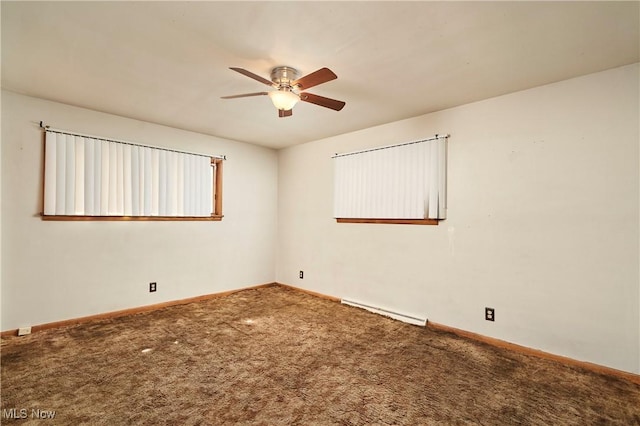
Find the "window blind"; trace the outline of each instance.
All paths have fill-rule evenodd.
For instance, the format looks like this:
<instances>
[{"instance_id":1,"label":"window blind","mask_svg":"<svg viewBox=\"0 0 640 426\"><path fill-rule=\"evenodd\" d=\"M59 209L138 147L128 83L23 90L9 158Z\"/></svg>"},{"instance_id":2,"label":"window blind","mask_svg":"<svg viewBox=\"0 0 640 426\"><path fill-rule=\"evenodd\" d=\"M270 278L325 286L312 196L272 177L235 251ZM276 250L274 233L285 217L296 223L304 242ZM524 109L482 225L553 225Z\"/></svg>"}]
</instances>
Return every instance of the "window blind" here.
<instances>
[{"instance_id":1,"label":"window blind","mask_svg":"<svg viewBox=\"0 0 640 426\"><path fill-rule=\"evenodd\" d=\"M447 136L438 136L427 140L412 142L334 156L334 218L373 219L444 219L446 215L446 182Z\"/></svg>"},{"instance_id":2,"label":"window blind","mask_svg":"<svg viewBox=\"0 0 640 426\"><path fill-rule=\"evenodd\" d=\"M214 208L213 179L216 165L209 156L187 153L65 133L47 129L45 139L44 215L67 216L134 216L201 217L211 216Z\"/></svg>"}]
</instances>

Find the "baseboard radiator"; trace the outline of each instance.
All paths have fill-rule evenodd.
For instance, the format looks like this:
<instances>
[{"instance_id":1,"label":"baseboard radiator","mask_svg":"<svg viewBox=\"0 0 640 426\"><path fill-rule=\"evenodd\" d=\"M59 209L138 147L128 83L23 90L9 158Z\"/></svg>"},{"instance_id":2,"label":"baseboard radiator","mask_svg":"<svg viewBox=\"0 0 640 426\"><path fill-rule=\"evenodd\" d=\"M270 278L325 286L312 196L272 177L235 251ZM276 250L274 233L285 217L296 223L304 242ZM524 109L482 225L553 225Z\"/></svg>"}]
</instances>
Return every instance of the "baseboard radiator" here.
<instances>
[{"instance_id":1,"label":"baseboard radiator","mask_svg":"<svg viewBox=\"0 0 640 426\"><path fill-rule=\"evenodd\" d=\"M376 307L362 303L346 299L341 299L341 303L347 305L363 309L377 314L386 316L404 322L415 325L422 326L426 326L427 318L419 318L414 316L408 315L401 313L378 307Z\"/></svg>"}]
</instances>

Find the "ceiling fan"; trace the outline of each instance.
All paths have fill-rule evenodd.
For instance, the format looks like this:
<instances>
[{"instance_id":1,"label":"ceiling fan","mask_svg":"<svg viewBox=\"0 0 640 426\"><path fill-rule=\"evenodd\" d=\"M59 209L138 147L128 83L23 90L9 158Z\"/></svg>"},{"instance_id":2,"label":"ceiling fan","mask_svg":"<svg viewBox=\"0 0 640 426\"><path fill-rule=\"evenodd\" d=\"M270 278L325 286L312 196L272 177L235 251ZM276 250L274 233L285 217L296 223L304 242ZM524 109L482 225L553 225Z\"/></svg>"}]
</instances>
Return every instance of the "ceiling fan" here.
<instances>
[{"instance_id":1,"label":"ceiling fan","mask_svg":"<svg viewBox=\"0 0 640 426\"><path fill-rule=\"evenodd\" d=\"M230 99L255 96L268 95L274 105L278 110L279 117L287 117L292 115L292 108L299 101L307 102L335 110L339 111L345 106L345 102L305 92L299 92L314 86L336 79L337 77L329 68L322 68L298 79L298 71L292 67L284 66L277 66L271 72L271 81L242 68L231 67L230 69L269 86L276 88L278 90L251 93L228 96L223 96L222 99Z\"/></svg>"}]
</instances>

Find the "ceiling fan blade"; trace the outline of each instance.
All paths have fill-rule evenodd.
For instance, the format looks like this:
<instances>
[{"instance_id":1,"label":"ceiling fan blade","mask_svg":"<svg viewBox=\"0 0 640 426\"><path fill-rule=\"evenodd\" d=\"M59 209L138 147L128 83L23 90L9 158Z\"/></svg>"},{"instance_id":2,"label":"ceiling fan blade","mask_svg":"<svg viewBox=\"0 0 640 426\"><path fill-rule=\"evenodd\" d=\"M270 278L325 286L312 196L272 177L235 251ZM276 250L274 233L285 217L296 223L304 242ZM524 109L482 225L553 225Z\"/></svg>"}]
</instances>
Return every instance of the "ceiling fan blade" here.
<instances>
[{"instance_id":1,"label":"ceiling fan blade","mask_svg":"<svg viewBox=\"0 0 640 426\"><path fill-rule=\"evenodd\" d=\"M308 93L299 93L300 100L335 110L340 111L346 104L345 102L321 96Z\"/></svg>"},{"instance_id":2,"label":"ceiling fan blade","mask_svg":"<svg viewBox=\"0 0 640 426\"><path fill-rule=\"evenodd\" d=\"M291 109L289 110L278 110L278 113L280 118L292 116L292 111Z\"/></svg>"},{"instance_id":3,"label":"ceiling fan blade","mask_svg":"<svg viewBox=\"0 0 640 426\"><path fill-rule=\"evenodd\" d=\"M242 74L253 79L269 86L273 86L274 84L273 82L262 77L242 68L232 67L230 67L230 69Z\"/></svg>"},{"instance_id":4,"label":"ceiling fan blade","mask_svg":"<svg viewBox=\"0 0 640 426\"><path fill-rule=\"evenodd\" d=\"M336 79L337 75L335 74L329 69L325 67L292 82L290 86L298 86L299 89L304 90L323 83Z\"/></svg>"},{"instance_id":5,"label":"ceiling fan blade","mask_svg":"<svg viewBox=\"0 0 640 426\"><path fill-rule=\"evenodd\" d=\"M267 92L256 92L252 93L243 94L227 96L220 97L223 99L231 99L238 98L255 96L266 95L269 93Z\"/></svg>"}]
</instances>

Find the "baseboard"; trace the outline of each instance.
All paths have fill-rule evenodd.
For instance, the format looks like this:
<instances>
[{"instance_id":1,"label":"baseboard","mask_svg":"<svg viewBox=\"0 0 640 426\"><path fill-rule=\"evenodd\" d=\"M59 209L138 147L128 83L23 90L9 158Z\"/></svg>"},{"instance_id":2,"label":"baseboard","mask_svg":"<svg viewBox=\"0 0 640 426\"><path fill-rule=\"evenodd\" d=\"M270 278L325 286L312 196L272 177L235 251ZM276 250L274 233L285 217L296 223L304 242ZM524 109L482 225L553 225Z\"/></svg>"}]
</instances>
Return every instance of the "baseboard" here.
<instances>
[{"instance_id":1,"label":"baseboard","mask_svg":"<svg viewBox=\"0 0 640 426\"><path fill-rule=\"evenodd\" d=\"M273 283L273 284L294 290L311 295L317 297L340 303L341 299L337 297L331 296L301 288L293 286L287 284L279 283L275 282L277 283Z\"/></svg>"},{"instance_id":2,"label":"baseboard","mask_svg":"<svg viewBox=\"0 0 640 426\"><path fill-rule=\"evenodd\" d=\"M277 283L270 283L247 287L223 292L204 295L194 297L138 307L77 318L48 323L37 325L31 327L31 333L49 329L80 324L92 321L98 320L115 318L164 308L179 305L203 301L227 296L241 291L262 288L277 285ZM13 329L0 332L0 337L17 336L19 330Z\"/></svg>"}]
</instances>

